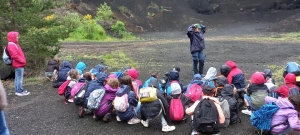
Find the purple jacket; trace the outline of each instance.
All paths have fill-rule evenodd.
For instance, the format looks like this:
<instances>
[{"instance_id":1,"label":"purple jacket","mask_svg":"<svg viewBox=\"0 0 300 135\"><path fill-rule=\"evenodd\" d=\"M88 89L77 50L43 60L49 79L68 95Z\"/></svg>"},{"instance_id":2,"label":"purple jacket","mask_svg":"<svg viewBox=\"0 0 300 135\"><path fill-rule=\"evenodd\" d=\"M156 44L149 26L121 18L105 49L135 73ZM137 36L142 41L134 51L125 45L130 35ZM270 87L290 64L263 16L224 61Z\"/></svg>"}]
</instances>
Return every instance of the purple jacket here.
<instances>
[{"instance_id":1,"label":"purple jacket","mask_svg":"<svg viewBox=\"0 0 300 135\"><path fill-rule=\"evenodd\" d=\"M105 94L102 99L100 103L100 108L96 111L94 112L96 116L100 116L100 117L105 115L107 112L108 114L109 108L110 110L109 106L110 102L111 102L115 99L117 90L118 90L118 88L116 89L111 88L107 83L104 87L105 91Z\"/></svg>"},{"instance_id":2,"label":"purple jacket","mask_svg":"<svg viewBox=\"0 0 300 135\"><path fill-rule=\"evenodd\" d=\"M272 118L271 127L275 125L277 125L279 126L276 126L272 128L272 132L276 133L280 133L284 131L289 125L293 130L300 131L300 125L297 111L295 110L293 105L289 102L288 98L284 98L278 97L278 99L276 99L268 96L264 98L266 103L275 102L279 109L273 116ZM282 124L280 123L285 123L283 122L288 122L288 124ZM281 124L279 125L277 124Z\"/></svg>"}]
</instances>

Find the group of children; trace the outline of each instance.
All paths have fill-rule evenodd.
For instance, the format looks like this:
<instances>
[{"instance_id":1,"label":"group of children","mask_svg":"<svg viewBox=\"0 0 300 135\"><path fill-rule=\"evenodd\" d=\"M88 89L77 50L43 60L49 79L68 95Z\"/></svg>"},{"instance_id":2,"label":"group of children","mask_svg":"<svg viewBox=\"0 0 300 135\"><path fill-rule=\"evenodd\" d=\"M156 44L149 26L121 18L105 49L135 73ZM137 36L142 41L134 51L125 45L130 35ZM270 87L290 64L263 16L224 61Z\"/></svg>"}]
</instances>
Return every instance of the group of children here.
<instances>
[{"instance_id":1,"label":"group of children","mask_svg":"<svg viewBox=\"0 0 300 135\"><path fill-rule=\"evenodd\" d=\"M300 111L300 100L299 89L296 85L296 71L300 71L297 64L298 70L290 71L287 65L284 75L285 83L278 88L272 78L272 73L270 69L266 69L262 72L256 72L252 74L249 84L247 86L245 76L241 69L239 69L234 61L228 61L220 67L220 73L218 76L216 68L212 67L209 68L206 75L195 74L189 84L185 85L180 81L179 76L180 68L175 68L169 72L165 82L161 82L158 78L158 72L152 71L148 80L143 83L138 78L139 74L137 70L128 66L121 70L110 74L107 73L108 67L102 64L99 64L88 72L84 72L86 67L83 62L79 62L74 70L68 61L63 61L59 67L59 60L55 60L49 63L45 75L54 82L54 87L58 88L59 94L64 96L66 104L73 102L79 106L79 117L89 114L93 114L93 118L102 118L103 121L108 122L112 120L112 115L116 115L116 121L125 121L129 124L134 124L141 123L144 127L148 127L151 120L157 117L161 117L162 131L167 132L175 130L175 126L171 126L171 121L184 121L189 117L185 116L190 114L193 125L192 134L220 134L219 128L228 126L240 122L239 113L239 108L246 108L240 112L250 115L267 103L274 102L280 109L273 115L271 125L275 126L270 130L272 134L286 134L293 130L300 131L300 125L297 112Z\"/></svg>"}]
</instances>

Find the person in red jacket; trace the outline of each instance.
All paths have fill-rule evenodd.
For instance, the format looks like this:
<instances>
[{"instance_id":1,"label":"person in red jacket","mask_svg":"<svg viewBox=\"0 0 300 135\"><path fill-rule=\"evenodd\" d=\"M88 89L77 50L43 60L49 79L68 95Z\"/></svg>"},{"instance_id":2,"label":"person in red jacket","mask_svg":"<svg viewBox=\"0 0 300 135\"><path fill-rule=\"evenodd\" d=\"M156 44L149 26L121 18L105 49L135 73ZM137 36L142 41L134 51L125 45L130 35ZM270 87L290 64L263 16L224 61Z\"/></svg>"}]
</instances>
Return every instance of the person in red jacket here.
<instances>
[{"instance_id":1,"label":"person in red jacket","mask_svg":"<svg viewBox=\"0 0 300 135\"><path fill-rule=\"evenodd\" d=\"M12 66L15 70L15 79L14 81L15 95L20 96L25 96L30 94L31 93L23 89L22 85L24 72L24 68L26 65L26 59L21 47L20 47L18 42L19 34L18 32L12 31L10 32L8 32L7 36L8 42L7 49L10 56L12 60Z\"/></svg>"}]
</instances>

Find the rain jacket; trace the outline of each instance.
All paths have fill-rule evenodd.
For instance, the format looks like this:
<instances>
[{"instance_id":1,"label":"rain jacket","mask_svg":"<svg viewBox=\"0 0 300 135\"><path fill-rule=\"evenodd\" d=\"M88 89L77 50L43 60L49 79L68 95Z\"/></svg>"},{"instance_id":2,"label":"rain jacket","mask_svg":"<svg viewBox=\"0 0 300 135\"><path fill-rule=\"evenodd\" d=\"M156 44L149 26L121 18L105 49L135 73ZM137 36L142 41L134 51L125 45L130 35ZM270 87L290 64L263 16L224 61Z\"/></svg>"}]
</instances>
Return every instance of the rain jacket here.
<instances>
[{"instance_id":1,"label":"rain jacket","mask_svg":"<svg viewBox=\"0 0 300 135\"><path fill-rule=\"evenodd\" d=\"M104 89L104 83L107 77L107 74L103 72L101 72L97 74L96 77L97 79L90 82L90 83L86 91L84 96L85 100L84 105L87 105L88 99L88 98L93 91L97 89Z\"/></svg>"},{"instance_id":2,"label":"rain jacket","mask_svg":"<svg viewBox=\"0 0 300 135\"><path fill-rule=\"evenodd\" d=\"M78 64L77 64L75 69L78 71L79 75L82 75L84 70L86 69L86 64L83 62L78 62Z\"/></svg>"},{"instance_id":3,"label":"rain jacket","mask_svg":"<svg viewBox=\"0 0 300 135\"><path fill-rule=\"evenodd\" d=\"M94 112L96 116L103 116L110 110L109 105L114 100L116 96L116 93L118 89L119 88L115 89L111 88L111 85L110 87L107 83L104 87L105 91L105 94L102 99L100 103L100 106L98 110Z\"/></svg>"},{"instance_id":4,"label":"rain jacket","mask_svg":"<svg viewBox=\"0 0 300 135\"><path fill-rule=\"evenodd\" d=\"M149 87L148 86L151 80L155 78L156 79L155 77L151 77L147 80L146 80L142 87L143 88ZM162 88L161 84L157 84L160 86L158 86L159 90L163 93L164 92Z\"/></svg>"},{"instance_id":5,"label":"rain jacket","mask_svg":"<svg viewBox=\"0 0 300 135\"><path fill-rule=\"evenodd\" d=\"M231 68L231 70L227 77L229 85L230 84L234 84L237 89L245 88L246 86L245 81L245 77L243 71L238 68L237 67L235 62L233 61L227 61L226 64L227 65Z\"/></svg>"},{"instance_id":6,"label":"rain jacket","mask_svg":"<svg viewBox=\"0 0 300 135\"><path fill-rule=\"evenodd\" d=\"M55 68L58 72L59 69L59 67L58 63L54 60L49 60L47 66L47 67L45 71L46 72L54 72Z\"/></svg>"},{"instance_id":7,"label":"rain jacket","mask_svg":"<svg viewBox=\"0 0 300 135\"><path fill-rule=\"evenodd\" d=\"M296 76L294 74L290 73L286 75L285 78L285 85L280 86L278 89L278 94L283 98L288 97L289 95L289 89L295 87L296 87Z\"/></svg>"},{"instance_id":8,"label":"rain jacket","mask_svg":"<svg viewBox=\"0 0 300 135\"><path fill-rule=\"evenodd\" d=\"M59 68L57 80L58 82L62 82L66 81L68 77L68 73L71 69L71 63L70 65L69 61L63 61L60 68Z\"/></svg>"},{"instance_id":9,"label":"rain jacket","mask_svg":"<svg viewBox=\"0 0 300 135\"><path fill-rule=\"evenodd\" d=\"M12 60L12 67L15 68L21 68L26 66L26 59L21 47L19 46L18 39L17 40L19 33L17 32L11 31L13 32L8 32L7 37L8 40L7 49Z\"/></svg>"},{"instance_id":10,"label":"rain jacket","mask_svg":"<svg viewBox=\"0 0 300 135\"><path fill-rule=\"evenodd\" d=\"M265 82L264 76L259 72L256 72L252 74L251 79L251 83L248 88L247 91L247 95L250 95L250 97L252 101L253 106L257 107L252 109L258 109L265 104L265 98L268 94L268 87L264 84Z\"/></svg>"},{"instance_id":11,"label":"rain jacket","mask_svg":"<svg viewBox=\"0 0 300 135\"><path fill-rule=\"evenodd\" d=\"M136 116L136 114L134 108L135 107L137 106L138 102L137 98L136 98L135 94L131 89L129 86L125 85L121 85L121 86L116 93L116 95L120 97L124 95L125 94L129 95L128 96L128 100L129 106L125 112L121 112L117 111L117 115L121 120L128 121Z\"/></svg>"},{"instance_id":12,"label":"rain jacket","mask_svg":"<svg viewBox=\"0 0 300 135\"><path fill-rule=\"evenodd\" d=\"M195 32L193 29L194 25L190 25L192 26L189 26L187 32L187 36L189 37L190 41L190 51L191 53L199 51L203 51L201 50L205 49L205 45L204 36L203 36L205 32L205 26L203 25L200 26L202 27L200 32Z\"/></svg>"},{"instance_id":13,"label":"rain jacket","mask_svg":"<svg viewBox=\"0 0 300 135\"><path fill-rule=\"evenodd\" d=\"M286 128L291 127L293 130L300 131L300 125L298 116L298 112L295 109L293 105L289 102L288 98L284 98L278 97L278 99L276 99L268 96L265 98L265 102L268 103L275 102L279 109L272 117L271 127L273 127L272 130L273 133L279 133L283 132ZM278 125L279 126L274 126L274 125Z\"/></svg>"}]
</instances>

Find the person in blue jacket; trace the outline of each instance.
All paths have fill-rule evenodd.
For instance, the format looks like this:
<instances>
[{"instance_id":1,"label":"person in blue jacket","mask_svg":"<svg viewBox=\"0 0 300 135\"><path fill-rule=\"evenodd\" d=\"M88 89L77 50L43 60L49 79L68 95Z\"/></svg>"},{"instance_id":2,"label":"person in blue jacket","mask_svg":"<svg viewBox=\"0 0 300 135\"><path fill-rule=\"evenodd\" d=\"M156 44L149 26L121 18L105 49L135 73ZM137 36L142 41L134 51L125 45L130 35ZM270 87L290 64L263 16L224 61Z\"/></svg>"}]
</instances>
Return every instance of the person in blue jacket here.
<instances>
[{"instance_id":1,"label":"person in blue jacket","mask_svg":"<svg viewBox=\"0 0 300 135\"><path fill-rule=\"evenodd\" d=\"M205 56L203 51L205 48L204 34L206 30L206 28L204 25L198 24L194 24L188 27L187 37L188 36L190 40L190 51L192 55L193 65L194 74L200 73L198 74L203 75L203 71ZM198 67L198 62L199 64L199 70Z\"/></svg>"},{"instance_id":2,"label":"person in blue jacket","mask_svg":"<svg viewBox=\"0 0 300 135\"><path fill-rule=\"evenodd\" d=\"M158 72L156 71L152 71L150 75L150 78L147 80L145 82L142 87L143 88L148 87L148 86L151 81L151 80L155 78L156 79L158 79ZM158 84L158 88L163 94L164 92L160 83Z\"/></svg>"}]
</instances>

